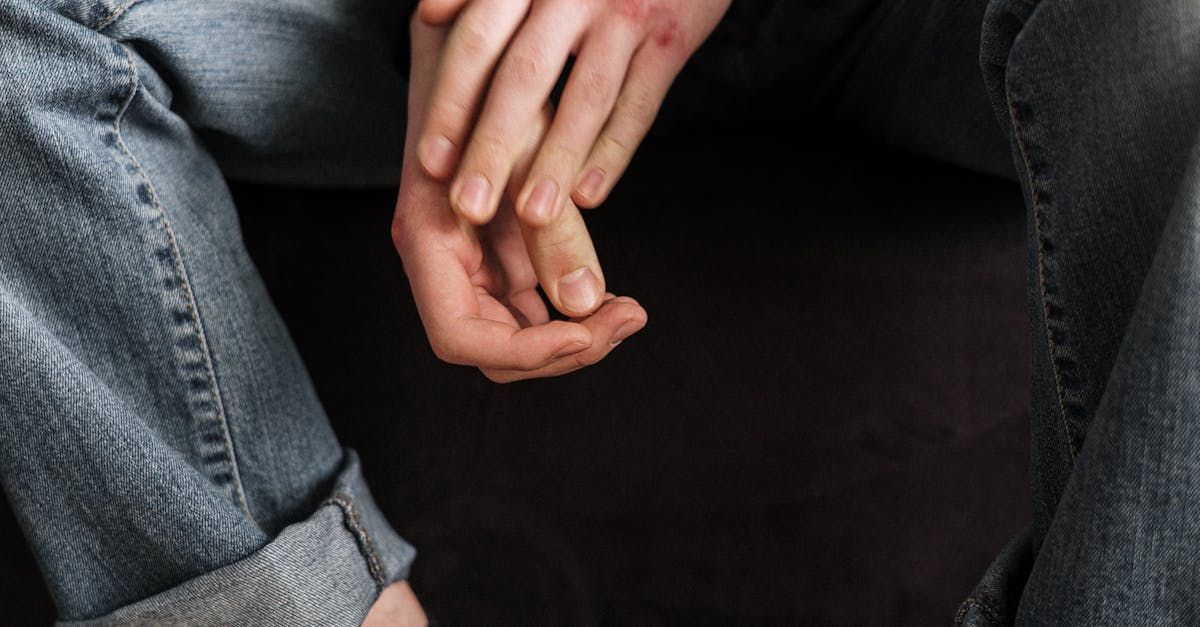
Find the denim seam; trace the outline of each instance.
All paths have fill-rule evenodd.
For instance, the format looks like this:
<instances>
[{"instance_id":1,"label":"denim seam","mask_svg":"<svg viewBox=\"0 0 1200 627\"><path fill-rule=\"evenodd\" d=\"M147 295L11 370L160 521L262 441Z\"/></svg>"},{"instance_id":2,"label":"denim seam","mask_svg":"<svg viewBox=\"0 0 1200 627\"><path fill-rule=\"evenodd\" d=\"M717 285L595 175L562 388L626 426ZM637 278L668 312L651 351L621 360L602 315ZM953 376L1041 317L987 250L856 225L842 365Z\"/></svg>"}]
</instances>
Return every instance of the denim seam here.
<instances>
[{"instance_id":1,"label":"denim seam","mask_svg":"<svg viewBox=\"0 0 1200 627\"><path fill-rule=\"evenodd\" d=\"M354 535L367 562L369 571L378 588L382 590L387 582L374 544L357 508L350 497L338 492L326 500L325 504L337 505L344 513L346 526Z\"/></svg>"},{"instance_id":2,"label":"denim seam","mask_svg":"<svg viewBox=\"0 0 1200 627\"><path fill-rule=\"evenodd\" d=\"M1046 264L1046 243L1047 239L1043 223L1044 208L1039 190L1039 178L1034 169L1013 95L1011 74L1006 69L1005 80L1005 93L1015 139L1028 176L1037 242L1038 270L1038 278L1049 358L1054 375L1063 429L1067 440L1067 447L1073 461L1078 455L1075 445L1075 437L1068 421L1064 388L1058 356L1058 344L1055 339L1051 311L1051 302Z\"/></svg>"},{"instance_id":3,"label":"denim seam","mask_svg":"<svg viewBox=\"0 0 1200 627\"><path fill-rule=\"evenodd\" d=\"M199 354L196 362L180 362L184 370L204 370L189 381L191 388L184 398L193 420L211 412L218 434L213 438L203 437L205 443L221 445L222 452L216 459L206 456L200 462L207 464L224 461L228 478L209 472L208 476L216 482L229 485L239 508L250 520L254 521L245 494L207 338L198 311L198 307L174 229L157 192L143 166L123 138L121 126L125 114L135 99L140 86L140 79L130 51L118 42L112 44L123 55L131 80L130 89L115 116L113 123L115 142L128 160L140 179L139 198L144 192L167 239L167 246L153 253L158 264L169 264L174 274L166 288L182 290L185 309L172 311L173 322L185 328L191 342L176 342L176 348L182 350L195 349ZM199 391L202 386L207 398L199 400L190 397L190 392ZM127 6L138 0L132 0Z\"/></svg>"},{"instance_id":4,"label":"denim seam","mask_svg":"<svg viewBox=\"0 0 1200 627\"><path fill-rule=\"evenodd\" d=\"M125 2L117 6L105 17L95 25L91 27L94 31L101 32L108 27L118 19L130 8L141 0L126 0Z\"/></svg>"},{"instance_id":5,"label":"denim seam","mask_svg":"<svg viewBox=\"0 0 1200 627\"><path fill-rule=\"evenodd\" d=\"M986 619L994 624L1002 624L1003 622L1000 617L1000 612L990 603L979 597L969 597L961 603L954 619L954 625L962 625L968 611L973 608L979 609Z\"/></svg>"}]
</instances>

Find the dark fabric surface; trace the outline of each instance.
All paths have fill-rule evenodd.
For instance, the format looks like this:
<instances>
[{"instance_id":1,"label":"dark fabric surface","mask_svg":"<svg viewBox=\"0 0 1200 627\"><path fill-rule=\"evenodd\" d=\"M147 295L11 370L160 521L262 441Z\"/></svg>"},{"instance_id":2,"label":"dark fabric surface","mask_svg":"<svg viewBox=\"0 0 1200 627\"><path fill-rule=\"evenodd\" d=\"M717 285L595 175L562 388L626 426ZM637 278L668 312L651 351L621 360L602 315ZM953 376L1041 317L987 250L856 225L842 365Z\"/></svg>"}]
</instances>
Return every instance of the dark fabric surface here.
<instances>
[{"instance_id":1,"label":"dark fabric surface","mask_svg":"<svg viewBox=\"0 0 1200 627\"><path fill-rule=\"evenodd\" d=\"M1023 284L1023 210L1016 185L854 145L818 144L791 155L785 145L723 140L648 147L608 205L588 215L611 289L638 298L650 313L650 324L601 365L562 379L496 387L472 370L440 364L427 346L387 232L395 190L314 192L238 186L247 242L305 357L340 436L359 451L377 498L400 532L420 549L412 584L441 625L810 624L945 624L995 552L1028 520L1026 393L1028 350ZM53 613L9 512L0 513L0 623L47 622Z\"/></svg>"}]
</instances>

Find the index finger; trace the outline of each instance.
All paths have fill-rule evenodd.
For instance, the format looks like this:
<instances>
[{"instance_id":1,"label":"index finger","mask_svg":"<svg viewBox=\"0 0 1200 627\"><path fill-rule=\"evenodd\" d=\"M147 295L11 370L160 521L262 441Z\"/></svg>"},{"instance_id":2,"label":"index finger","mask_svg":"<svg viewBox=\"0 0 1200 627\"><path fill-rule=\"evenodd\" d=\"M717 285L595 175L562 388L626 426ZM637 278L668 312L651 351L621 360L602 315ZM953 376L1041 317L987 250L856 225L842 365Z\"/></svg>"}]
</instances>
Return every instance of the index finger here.
<instances>
[{"instance_id":1,"label":"index finger","mask_svg":"<svg viewBox=\"0 0 1200 627\"><path fill-rule=\"evenodd\" d=\"M529 0L474 0L464 11L449 33L439 61L437 76L428 104L429 110L417 149L418 158L426 171L436 179L443 180L450 177L482 101L493 70L528 10Z\"/></svg>"}]
</instances>

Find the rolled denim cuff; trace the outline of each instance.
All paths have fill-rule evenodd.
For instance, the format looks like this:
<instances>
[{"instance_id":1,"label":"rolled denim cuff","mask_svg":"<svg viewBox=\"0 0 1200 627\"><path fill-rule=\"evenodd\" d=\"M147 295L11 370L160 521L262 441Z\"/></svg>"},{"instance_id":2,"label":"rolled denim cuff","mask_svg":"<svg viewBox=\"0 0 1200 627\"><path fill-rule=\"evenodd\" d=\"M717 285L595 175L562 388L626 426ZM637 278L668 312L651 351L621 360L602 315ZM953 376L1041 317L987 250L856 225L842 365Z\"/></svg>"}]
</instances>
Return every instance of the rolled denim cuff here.
<instances>
[{"instance_id":1,"label":"rolled denim cuff","mask_svg":"<svg viewBox=\"0 0 1200 627\"><path fill-rule=\"evenodd\" d=\"M197 626L240 624L273 625L360 625L383 587L407 577L416 550L394 532L374 501L363 478L356 454L348 449L344 466L329 497L307 520L286 527L273 541L244 559L185 582L173 588L93 620L58 623L62 625L83 626L183 624Z\"/></svg>"}]
</instances>

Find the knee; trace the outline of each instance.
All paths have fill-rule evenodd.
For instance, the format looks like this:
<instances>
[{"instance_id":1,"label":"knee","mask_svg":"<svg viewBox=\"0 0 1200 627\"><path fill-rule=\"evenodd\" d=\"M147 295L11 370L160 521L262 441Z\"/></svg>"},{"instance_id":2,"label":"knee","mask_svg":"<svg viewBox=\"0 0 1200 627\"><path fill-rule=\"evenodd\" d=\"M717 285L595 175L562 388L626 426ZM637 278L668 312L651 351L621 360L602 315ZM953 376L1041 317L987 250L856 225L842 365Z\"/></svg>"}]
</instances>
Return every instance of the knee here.
<instances>
[{"instance_id":1,"label":"knee","mask_svg":"<svg viewBox=\"0 0 1200 627\"><path fill-rule=\"evenodd\" d=\"M1010 123L1006 93L1006 77L1009 59L1015 41L1029 19L1035 7L1031 0L990 0L987 5L981 30L979 63L986 89L994 112L1002 125L1008 127Z\"/></svg>"}]
</instances>

